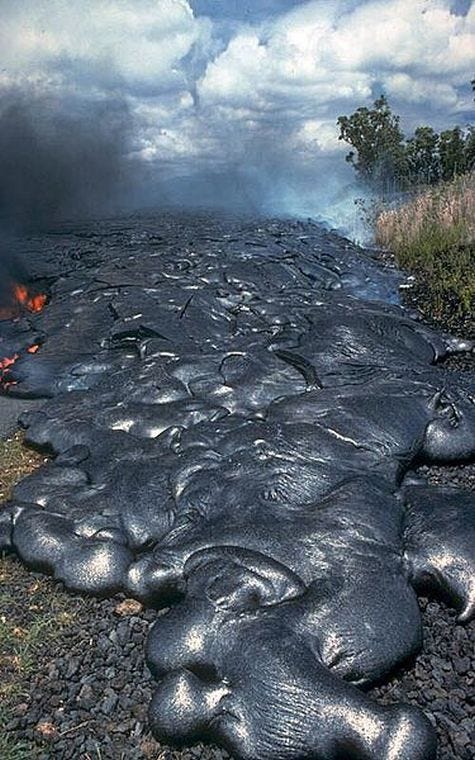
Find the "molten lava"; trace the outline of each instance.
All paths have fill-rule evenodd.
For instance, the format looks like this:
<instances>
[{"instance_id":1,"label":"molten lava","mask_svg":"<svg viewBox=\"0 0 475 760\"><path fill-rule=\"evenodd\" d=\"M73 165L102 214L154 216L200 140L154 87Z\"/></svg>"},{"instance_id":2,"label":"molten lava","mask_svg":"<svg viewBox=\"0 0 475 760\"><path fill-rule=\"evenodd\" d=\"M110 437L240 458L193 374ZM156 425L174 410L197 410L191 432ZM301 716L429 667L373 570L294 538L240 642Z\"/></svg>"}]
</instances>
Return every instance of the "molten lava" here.
<instances>
[{"instance_id":1,"label":"molten lava","mask_svg":"<svg viewBox=\"0 0 475 760\"><path fill-rule=\"evenodd\" d=\"M22 312L38 313L43 309L47 302L47 295L44 293L32 293L26 285L14 283L11 288L9 296L6 303L0 304L0 320L14 319L21 315Z\"/></svg>"},{"instance_id":2,"label":"molten lava","mask_svg":"<svg viewBox=\"0 0 475 760\"><path fill-rule=\"evenodd\" d=\"M17 359L19 358L19 354L15 354L11 357L8 357L1 360L0 361L0 372L5 372L9 371L9 367L14 364Z\"/></svg>"},{"instance_id":3,"label":"molten lava","mask_svg":"<svg viewBox=\"0 0 475 760\"><path fill-rule=\"evenodd\" d=\"M20 358L20 354L16 353L13 356L0 359L0 390L7 390L12 386L16 384L16 381L9 380L8 375L10 371L11 366Z\"/></svg>"},{"instance_id":4,"label":"molten lava","mask_svg":"<svg viewBox=\"0 0 475 760\"><path fill-rule=\"evenodd\" d=\"M47 295L44 293L34 293L24 284L15 283L11 285L9 296L6 302L0 304L0 320L15 320L22 316L25 312L38 313L43 309L47 302ZM16 381L8 379L11 368L20 357L20 353L16 352L9 356L2 357L0 352L0 390L4 391L16 384ZM26 352L32 354L36 354L41 346L37 342L26 348Z\"/></svg>"},{"instance_id":5,"label":"molten lava","mask_svg":"<svg viewBox=\"0 0 475 760\"><path fill-rule=\"evenodd\" d=\"M14 296L16 301L27 310L34 313L40 312L46 304L47 298L46 294L41 293L37 294L30 294L26 286L18 284L14 286Z\"/></svg>"}]
</instances>

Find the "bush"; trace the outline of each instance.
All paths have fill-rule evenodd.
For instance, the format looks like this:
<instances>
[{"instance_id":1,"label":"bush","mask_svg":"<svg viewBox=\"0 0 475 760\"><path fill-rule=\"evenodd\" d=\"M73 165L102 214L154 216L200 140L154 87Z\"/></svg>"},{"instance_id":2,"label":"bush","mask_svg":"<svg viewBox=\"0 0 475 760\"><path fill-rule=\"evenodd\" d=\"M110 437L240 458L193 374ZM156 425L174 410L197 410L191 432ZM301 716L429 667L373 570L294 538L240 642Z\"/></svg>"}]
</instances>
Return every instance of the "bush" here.
<instances>
[{"instance_id":1,"label":"bush","mask_svg":"<svg viewBox=\"0 0 475 760\"><path fill-rule=\"evenodd\" d=\"M475 171L447 182L426 189L396 209L384 210L376 217L375 234L377 244L392 251L401 266L414 273L423 290L424 301L435 317L442 317L448 309L461 315L468 314L475 304Z\"/></svg>"}]
</instances>

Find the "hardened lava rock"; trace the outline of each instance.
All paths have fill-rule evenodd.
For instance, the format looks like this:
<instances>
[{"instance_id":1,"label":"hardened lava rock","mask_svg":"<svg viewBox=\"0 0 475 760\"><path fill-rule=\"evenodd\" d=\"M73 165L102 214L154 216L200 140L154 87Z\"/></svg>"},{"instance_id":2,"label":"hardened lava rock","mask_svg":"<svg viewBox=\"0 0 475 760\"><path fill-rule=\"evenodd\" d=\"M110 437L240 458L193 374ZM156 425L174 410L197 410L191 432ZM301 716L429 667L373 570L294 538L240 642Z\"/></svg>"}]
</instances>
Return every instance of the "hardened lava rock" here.
<instances>
[{"instance_id":1,"label":"hardened lava rock","mask_svg":"<svg viewBox=\"0 0 475 760\"><path fill-rule=\"evenodd\" d=\"M146 656L158 684L149 714L156 737L173 743L216 741L241 758L288 760L295 758L399 760L428 760L435 757L435 738L429 721L415 707L375 705L364 693L420 650L422 632L417 592L444 598L466 622L475 611L475 519L473 497L460 489L432 487L411 471L419 465L469 462L475 455L475 387L467 373L446 372L443 362L449 355L473 350L473 344L434 333L394 303L398 279L350 244L310 223L167 217L58 233L50 261L59 267L49 307L29 320L29 328L41 336L41 351L15 361L8 393L26 397L49 397L41 410L23 416L28 442L51 450L56 458L19 484L0 518L1 547L15 551L31 567L50 572L72 589L103 596L123 591L157 608L170 607L152 626ZM61 241L76 253L76 260L68 262Z\"/></svg>"}]
</instances>

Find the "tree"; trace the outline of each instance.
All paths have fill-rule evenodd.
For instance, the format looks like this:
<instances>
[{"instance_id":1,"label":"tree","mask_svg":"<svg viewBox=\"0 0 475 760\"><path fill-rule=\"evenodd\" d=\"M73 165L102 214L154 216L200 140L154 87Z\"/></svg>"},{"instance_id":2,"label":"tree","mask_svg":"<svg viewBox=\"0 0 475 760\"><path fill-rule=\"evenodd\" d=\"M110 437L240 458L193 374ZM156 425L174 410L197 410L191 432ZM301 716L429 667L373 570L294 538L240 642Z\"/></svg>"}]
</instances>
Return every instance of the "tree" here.
<instances>
[{"instance_id":1,"label":"tree","mask_svg":"<svg viewBox=\"0 0 475 760\"><path fill-rule=\"evenodd\" d=\"M408 140L406 144L406 155L408 172L408 176L412 184L432 184L438 181L441 175L441 167L439 157L439 136L430 126L421 126L416 129L413 137Z\"/></svg>"},{"instance_id":2,"label":"tree","mask_svg":"<svg viewBox=\"0 0 475 760\"><path fill-rule=\"evenodd\" d=\"M469 126L467 132L465 140L465 146L464 150L465 154L465 161L466 171L471 171L475 170L475 129L473 126Z\"/></svg>"},{"instance_id":3,"label":"tree","mask_svg":"<svg viewBox=\"0 0 475 760\"><path fill-rule=\"evenodd\" d=\"M444 131L439 135L431 126L421 126L416 128L413 136L406 140L400 126L399 116L393 114L385 96L381 97L374 102L373 108L360 107L351 116L340 116L337 121L340 128L339 139L348 142L353 149L346 157L363 181L377 191L385 193L436 183L440 180L449 181L455 177L475 169L475 130L472 125L464 129L458 126ZM475 79L472 84L475 90Z\"/></svg>"},{"instance_id":4,"label":"tree","mask_svg":"<svg viewBox=\"0 0 475 760\"><path fill-rule=\"evenodd\" d=\"M449 180L458 175L463 174L467 170L466 155L466 148L464 135L460 127L456 127L452 129L444 131L440 134L439 148L439 152L441 168L441 178L444 180Z\"/></svg>"},{"instance_id":5,"label":"tree","mask_svg":"<svg viewBox=\"0 0 475 760\"><path fill-rule=\"evenodd\" d=\"M350 144L355 149L347 155L346 160L353 165L362 180L384 191L396 189L403 185L407 172L407 161L405 152L404 135L400 127L400 120L398 116L393 114L384 95L374 102L373 108L369 109L365 107L358 108L351 116L340 116L337 122L340 128L339 138Z\"/></svg>"}]
</instances>

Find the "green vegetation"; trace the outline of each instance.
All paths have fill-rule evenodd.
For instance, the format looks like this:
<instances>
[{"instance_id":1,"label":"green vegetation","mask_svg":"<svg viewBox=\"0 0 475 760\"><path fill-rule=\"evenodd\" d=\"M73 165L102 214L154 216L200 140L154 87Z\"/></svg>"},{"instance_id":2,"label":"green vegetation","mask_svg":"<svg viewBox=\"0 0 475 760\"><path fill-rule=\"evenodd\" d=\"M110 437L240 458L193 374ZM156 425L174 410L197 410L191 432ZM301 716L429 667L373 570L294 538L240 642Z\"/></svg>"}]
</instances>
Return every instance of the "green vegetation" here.
<instances>
[{"instance_id":1,"label":"green vegetation","mask_svg":"<svg viewBox=\"0 0 475 760\"><path fill-rule=\"evenodd\" d=\"M26 679L31 676L37 667L45 647L49 647L72 621L69 599L51 580L35 578L13 558L0 556L0 668L2 675L0 686L0 757L4 760L28 760L35 756L35 747L29 742L20 740L8 731L8 725L14 716L16 710L31 699L26 687ZM9 497L15 483L42 463L44 457L24 447L20 433L10 439L0 442L0 504Z\"/></svg>"},{"instance_id":2,"label":"green vegetation","mask_svg":"<svg viewBox=\"0 0 475 760\"><path fill-rule=\"evenodd\" d=\"M431 126L418 126L411 137L406 138L401 128L399 116L393 113L385 97L381 96L370 108L358 108L351 116L339 116L340 139L348 143L353 150L345 157L352 164L363 186L371 191L374 199L369 204L364 201L360 203L365 220L374 226L376 242L393 253L401 266L416 276L418 303L429 317L451 321L454 315L466 324L475 303L475 130L474 126L458 127L437 133Z\"/></svg>"},{"instance_id":3,"label":"green vegetation","mask_svg":"<svg viewBox=\"0 0 475 760\"><path fill-rule=\"evenodd\" d=\"M10 497L11 491L16 482L22 477L41 465L46 460L45 456L39 454L23 445L23 437L21 433L18 433L7 440L0 440L0 505Z\"/></svg>"},{"instance_id":4,"label":"green vegetation","mask_svg":"<svg viewBox=\"0 0 475 760\"><path fill-rule=\"evenodd\" d=\"M448 181L475 168L475 130L471 125L463 129L459 126L438 133L430 126L418 126L413 135L407 140L400 126L400 116L393 114L386 97L382 96L374 102L373 108L360 107L351 116L340 116L337 122L340 129L339 139L348 143L353 149L345 158L353 165L361 181L380 194L386 195L396 192L411 190L422 185L431 185L441 181Z\"/></svg>"},{"instance_id":5,"label":"green vegetation","mask_svg":"<svg viewBox=\"0 0 475 760\"><path fill-rule=\"evenodd\" d=\"M403 133L400 127L400 120L398 116L393 114L385 97L381 97L375 101L372 109L362 107L358 109L350 116L340 116L337 122L340 128L339 139L348 142L356 151L352 150L346 157L347 161L353 165L360 179L366 184L376 188L380 191L394 190L394 187L402 184L407 171Z\"/></svg>"},{"instance_id":6,"label":"green vegetation","mask_svg":"<svg viewBox=\"0 0 475 760\"><path fill-rule=\"evenodd\" d=\"M29 583L26 592L26 597L22 598L6 589L2 593L0 600L0 658L2 662L4 674L13 673L17 675L30 673L34 668L38 651L45 639L51 640L58 635L62 627L70 622L69 604L68 597L62 592L53 587L50 580L33 578L28 574ZM16 575L16 582L23 578L23 570L15 560L3 558L0 563L0 580L4 586L9 586ZM11 680L7 679L0 687L0 694L4 697L20 694L21 686L17 678ZM22 625L17 623L22 619Z\"/></svg>"},{"instance_id":7,"label":"green vegetation","mask_svg":"<svg viewBox=\"0 0 475 760\"><path fill-rule=\"evenodd\" d=\"M35 756L35 748L32 743L21 740L8 730L8 725L19 711L26 709L33 696L29 693L28 684L46 653L50 654L63 631L73 623L78 613L77 607L71 612L70 598L49 579L35 577L13 557L2 557L0 561L0 585L2 589L0 596L0 668L2 675L0 686L0 758L8 760L21 760Z\"/></svg>"},{"instance_id":8,"label":"green vegetation","mask_svg":"<svg viewBox=\"0 0 475 760\"><path fill-rule=\"evenodd\" d=\"M376 218L375 229L376 242L394 253L399 264L415 274L422 286L421 291L422 300L429 312L438 319L452 313L460 315L469 314L475 306L475 171L447 182L441 183L422 192L398 208L382 210Z\"/></svg>"},{"instance_id":9,"label":"green vegetation","mask_svg":"<svg viewBox=\"0 0 475 760\"><path fill-rule=\"evenodd\" d=\"M12 739L6 734L5 729L6 722L3 716L3 707L0 707L0 756L5 760L31 760L32 756L32 748L30 744L26 742L18 742Z\"/></svg>"}]
</instances>

